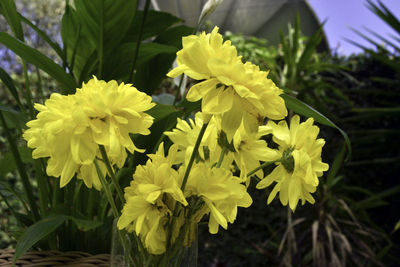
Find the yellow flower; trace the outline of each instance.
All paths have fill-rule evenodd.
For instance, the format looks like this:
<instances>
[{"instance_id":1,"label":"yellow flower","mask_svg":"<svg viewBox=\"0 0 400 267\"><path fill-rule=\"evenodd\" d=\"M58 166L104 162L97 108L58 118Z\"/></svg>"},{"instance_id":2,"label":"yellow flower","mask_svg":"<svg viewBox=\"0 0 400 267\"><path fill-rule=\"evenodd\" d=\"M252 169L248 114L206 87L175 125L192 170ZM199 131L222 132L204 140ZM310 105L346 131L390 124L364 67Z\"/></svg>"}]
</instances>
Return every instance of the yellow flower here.
<instances>
[{"instance_id":1,"label":"yellow flower","mask_svg":"<svg viewBox=\"0 0 400 267\"><path fill-rule=\"evenodd\" d=\"M188 179L187 185L185 189L185 195L201 197L208 209L202 209L202 214L210 213L209 228L209 233L216 234L220 225L225 229L227 229L227 222L232 223L235 221L237 213L237 207L248 207L252 204L252 200L249 194L248 194L245 186L241 184L240 179L232 175L230 171L223 168L211 168L210 164L201 163L197 163L192 169Z\"/></svg>"},{"instance_id":2,"label":"yellow flower","mask_svg":"<svg viewBox=\"0 0 400 267\"><path fill-rule=\"evenodd\" d=\"M249 62L243 64L240 57L237 56L236 48L228 41L223 42L223 38L218 32L218 27L215 27L211 34L205 34L204 32L199 36L192 35L183 38L183 48L177 52L177 59L178 67L170 71L167 75L170 77L175 77L183 73L196 80L205 80L190 88L187 95L187 99L192 102L202 99L202 112L209 114L218 115L222 117L222 128L226 133L230 141L243 120L246 130L256 132L259 118L268 117L272 119L281 119L288 115L284 101L280 96L283 92L271 80L267 78L268 72L260 71L258 67Z\"/></svg>"},{"instance_id":3,"label":"yellow flower","mask_svg":"<svg viewBox=\"0 0 400 267\"><path fill-rule=\"evenodd\" d=\"M75 95L85 113L89 119L88 121L92 134L93 141L99 144L104 145L107 149L108 156L121 168L126 158L125 148L132 153L135 151L144 152L144 149L138 149L131 140L129 134L138 134L147 135L150 133L149 128L152 124L153 118L144 112L152 108L155 104L151 102L151 97L139 91L131 85L122 83L118 85L116 81L105 82L94 77L87 84L83 84L82 88L77 90Z\"/></svg>"},{"instance_id":4,"label":"yellow flower","mask_svg":"<svg viewBox=\"0 0 400 267\"><path fill-rule=\"evenodd\" d=\"M299 116L295 115L291 120L289 130L286 121L282 121L277 124L271 121L268 122L267 127L273 135L273 139L279 146L279 152L281 156L281 161L277 163L277 167L267 176L256 185L258 189L265 188L275 181L277 183L270 194L267 201L268 205L272 201L278 192L281 203L285 206L289 203L290 208L294 211L300 199L303 205L307 201L313 204L315 201L311 194L315 191L319 183L318 177L322 176L323 172L328 170L329 166L321 161L321 156L322 148L325 143L324 139L317 139L319 128L313 124L314 119L310 118L305 122L301 123Z\"/></svg>"},{"instance_id":5,"label":"yellow flower","mask_svg":"<svg viewBox=\"0 0 400 267\"><path fill-rule=\"evenodd\" d=\"M27 123L29 129L24 132L23 136L29 147L34 149L31 157L36 158L49 157L46 170L48 175L56 177L61 177L60 182L61 187L65 186L73 177L76 172L78 178L82 179L89 188L93 186L99 190L101 186L95 166L93 162L95 158L102 159L98 145L104 145L112 164L122 167L127 156L125 148L131 152L138 151L129 136L130 133L148 134L153 118L144 112L152 107L151 98L130 85L118 84L114 81L106 82L94 78L77 90L77 94L65 96L55 93L51 95L44 105L35 103L35 107L39 112L36 119ZM99 164L101 171L106 174L105 166L100 160Z\"/></svg>"},{"instance_id":6,"label":"yellow flower","mask_svg":"<svg viewBox=\"0 0 400 267\"><path fill-rule=\"evenodd\" d=\"M186 121L178 118L176 128L171 131L163 133L170 138L170 140L178 147L178 152L176 156L176 163L183 163L187 166L192 153L198 136L203 125L203 120L204 114L200 112L197 112L194 120L190 118ZM217 141L218 137L218 122L214 116L210 121L204 134L198 151L201 158L203 160L209 159L211 163L217 162L221 151Z\"/></svg>"},{"instance_id":7,"label":"yellow flower","mask_svg":"<svg viewBox=\"0 0 400 267\"><path fill-rule=\"evenodd\" d=\"M251 177L247 177L247 173L259 167L260 165L260 161L268 162L269 161L277 161L280 157L280 153L274 149L269 148L265 140L260 139L264 132L263 130L265 126L260 126L257 133L249 133L245 131L245 130L242 124L241 126L235 134L233 138L233 143L235 150L233 154L234 159L240 171L242 181L246 181L246 184L248 187ZM263 177L263 172L261 169L254 174L259 177Z\"/></svg>"},{"instance_id":8,"label":"yellow flower","mask_svg":"<svg viewBox=\"0 0 400 267\"><path fill-rule=\"evenodd\" d=\"M178 184L178 172L171 168L177 148L173 146L170 148L168 157L164 157L164 146L162 142L156 154L151 155L145 166L138 165L131 181L130 186L126 187L124 196L126 201L119 219L117 225L120 230L125 228L129 231L135 231L151 254L160 254L165 252L166 238L166 232L165 230L166 224L172 215L172 210L177 200L185 206L189 205L188 204Z\"/></svg>"},{"instance_id":9,"label":"yellow flower","mask_svg":"<svg viewBox=\"0 0 400 267\"><path fill-rule=\"evenodd\" d=\"M157 203L153 204L142 198L141 196L133 195L126 198L126 203L123 208L122 213L117 223L117 227L121 230L126 228L128 232L135 231L142 241L149 253L154 254L161 254L165 252L166 248L166 238L165 225L168 221L168 217L171 212L161 201L157 201Z\"/></svg>"},{"instance_id":10,"label":"yellow flower","mask_svg":"<svg viewBox=\"0 0 400 267\"><path fill-rule=\"evenodd\" d=\"M125 188L125 197L126 197L132 194L139 195L148 202L153 204L165 193L169 194L173 198L186 206L188 204L180 188L180 184L178 184L178 172L172 168L172 160L164 157L164 151L163 144L161 144L158 149L157 153L154 155L149 155L153 160L149 159L144 167L141 165L137 166L129 187Z\"/></svg>"}]
</instances>

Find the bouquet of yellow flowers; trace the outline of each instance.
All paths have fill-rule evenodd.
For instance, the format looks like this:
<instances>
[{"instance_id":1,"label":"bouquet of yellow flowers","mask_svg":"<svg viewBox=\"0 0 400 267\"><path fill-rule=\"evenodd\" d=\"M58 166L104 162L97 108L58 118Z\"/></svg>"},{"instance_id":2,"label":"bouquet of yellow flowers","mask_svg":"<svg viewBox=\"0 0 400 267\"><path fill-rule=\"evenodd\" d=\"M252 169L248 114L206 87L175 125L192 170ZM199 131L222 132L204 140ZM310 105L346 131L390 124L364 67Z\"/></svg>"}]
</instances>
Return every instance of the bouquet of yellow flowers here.
<instances>
[{"instance_id":1,"label":"bouquet of yellow flowers","mask_svg":"<svg viewBox=\"0 0 400 267\"><path fill-rule=\"evenodd\" d=\"M88 188L104 191L117 223L117 238L125 250L125 261L130 266L179 266L184 260L184 249L194 243L197 223L207 221L210 234L217 234L220 226L226 230L229 223L234 223L239 207L248 208L253 202L247 190L253 180L259 190L275 184L267 199L268 205L279 192L280 202L294 211L299 203L315 203L311 193L315 192L323 172L328 170L328 164L321 162L321 152L325 141L318 138L319 129L311 118L301 123L299 115L293 115L289 118L282 91L267 77L268 73L249 62L243 63L234 46L228 41L224 42L216 26L211 33L187 36L182 39L182 49L177 52L177 66L166 75L173 78L182 74L199 81L188 90L186 99L191 102L201 101L201 110L186 119L178 118L176 127L163 133L170 139L160 143L154 153L147 153L148 161L129 170L133 174L130 184L122 190L116 174L125 166L128 154L144 153L146 148L137 146L131 135L149 135L153 117L147 112L155 106L150 96L138 90L130 84L118 83L114 80L107 82L94 77L70 95L52 94L44 104L34 104L39 112L35 119L27 123L28 129L22 134L28 146L33 149L32 158L48 158L46 171L49 176L60 177L60 187L64 187L74 179L81 179ZM263 167L274 165L272 172L264 174ZM265 140L270 134L275 145L271 147ZM119 211L117 202L124 205ZM290 119L290 126L284 119Z\"/></svg>"}]
</instances>

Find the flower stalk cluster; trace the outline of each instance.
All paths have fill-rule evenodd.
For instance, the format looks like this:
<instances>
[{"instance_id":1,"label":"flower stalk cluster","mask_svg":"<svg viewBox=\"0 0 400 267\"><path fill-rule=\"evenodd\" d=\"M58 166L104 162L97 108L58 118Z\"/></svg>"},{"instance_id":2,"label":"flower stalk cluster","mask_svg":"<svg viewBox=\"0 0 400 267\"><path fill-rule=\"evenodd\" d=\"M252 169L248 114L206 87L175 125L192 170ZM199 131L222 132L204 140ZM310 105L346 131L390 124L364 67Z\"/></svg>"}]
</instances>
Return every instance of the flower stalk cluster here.
<instances>
[{"instance_id":1,"label":"flower stalk cluster","mask_svg":"<svg viewBox=\"0 0 400 267\"><path fill-rule=\"evenodd\" d=\"M234 46L228 41L224 42L216 27L210 34L191 35L183 38L183 48L177 52L177 67L168 73L169 78L184 74L199 82L189 89L186 96L188 101L201 101L201 111L186 120L178 118L175 128L164 133L173 143L170 147L160 144L155 154L149 154L146 164L136 166L131 184L122 191L115 176L114 168L123 168L128 153L145 152L133 143L130 134L149 134L153 118L145 112L154 106L150 97L128 84L100 81L94 78L77 90L76 94L65 96L54 94L42 105L36 103L35 107L39 112L36 119L28 123L24 136L33 151L33 158L48 157L47 172L50 176L61 177L61 186L65 186L75 175L90 188L103 189L111 205L115 217L119 217L117 227L134 235L138 243L159 266L166 265L178 255L179 248L191 245L194 239L192 226L207 219L210 234L217 234L220 227L226 230L236 219L239 208L248 208L253 202L247 190L253 177L257 178L256 188L263 189L275 183L267 201L268 205L279 192L280 202L294 211L299 201L314 203L313 193L318 185L320 177L329 166L321 161L321 153L325 140L317 138L319 130L311 118L301 123L298 115L291 117L290 127L284 119L288 114L281 90L268 78L268 74L249 62L243 63ZM118 199L124 203L122 211L118 211L107 181L107 174L116 190ZM264 173L263 168L268 165L275 165L271 173ZM270 135L275 146L268 144L265 137Z\"/></svg>"}]
</instances>

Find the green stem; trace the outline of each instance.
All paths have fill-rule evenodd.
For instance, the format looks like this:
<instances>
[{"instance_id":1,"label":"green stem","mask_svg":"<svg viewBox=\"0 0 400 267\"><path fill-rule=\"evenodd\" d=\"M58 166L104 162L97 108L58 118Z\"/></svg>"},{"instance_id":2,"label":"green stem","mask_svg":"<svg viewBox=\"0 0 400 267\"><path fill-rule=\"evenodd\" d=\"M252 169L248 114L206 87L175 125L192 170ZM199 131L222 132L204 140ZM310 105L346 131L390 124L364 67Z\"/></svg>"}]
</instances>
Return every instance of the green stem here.
<instances>
[{"instance_id":1,"label":"green stem","mask_svg":"<svg viewBox=\"0 0 400 267\"><path fill-rule=\"evenodd\" d=\"M184 80L185 74L182 74L180 80L178 88L173 102L173 106L175 106L178 98L179 97L181 88Z\"/></svg>"},{"instance_id":2,"label":"green stem","mask_svg":"<svg viewBox=\"0 0 400 267\"><path fill-rule=\"evenodd\" d=\"M203 136L208 125L208 123L204 123L202 127L197 138L193 151L190 158L189 163L185 172L183 180L181 187L181 191L183 192L185 188L188 178L189 175L195 159L198 153L198 150Z\"/></svg>"},{"instance_id":3,"label":"green stem","mask_svg":"<svg viewBox=\"0 0 400 267\"><path fill-rule=\"evenodd\" d=\"M38 221L40 218L37 206L34 198L32 186L31 186L25 167L23 163L20 155L15 141L11 134L6 122L3 116L2 111L0 111L0 119L3 126L6 137L8 140L13 157L17 166L17 169L22 181L23 186L28 199L28 202L35 221Z\"/></svg>"},{"instance_id":4,"label":"green stem","mask_svg":"<svg viewBox=\"0 0 400 267\"><path fill-rule=\"evenodd\" d=\"M37 84L40 97L42 102L46 101L45 100L45 99L43 91L42 80L39 68L35 67L37 75L38 80Z\"/></svg>"},{"instance_id":5,"label":"green stem","mask_svg":"<svg viewBox=\"0 0 400 267\"><path fill-rule=\"evenodd\" d=\"M26 93L25 95L27 103L29 109L29 113L32 119L34 118L34 112L32 100L32 95L30 89L28 73L27 69L27 65L25 61L23 59L23 68L25 83L25 87Z\"/></svg>"},{"instance_id":6,"label":"green stem","mask_svg":"<svg viewBox=\"0 0 400 267\"><path fill-rule=\"evenodd\" d=\"M247 177L250 177L259 170L264 168L265 167L270 165L276 162L281 161L279 160L275 161L269 162L265 162L258 167L251 171L247 174Z\"/></svg>"},{"instance_id":7,"label":"green stem","mask_svg":"<svg viewBox=\"0 0 400 267\"><path fill-rule=\"evenodd\" d=\"M100 181L104 190L108 201L112 209L112 210L114 217L114 218L118 218L120 214L117 208L114 200L112 196L111 189L110 191L109 185L105 179L98 164L97 159L95 159L94 162Z\"/></svg>"},{"instance_id":8,"label":"green stem","mask_svg":"<svg viewBox=\"0 0 400 267\"><path fill-rule=\"evenodd\" d=\"M150 4L150 0L146 0L145 6L143 11L143 15L140 30L139 28L138 38L135 49L135 52L131 67L129 73L128 83L132 83L134 82L133 73L134 75L134 70L136 66L137 59L140 46L143 33L143 30L145 22L149 8Z\"/></svg>"},{"instance_id":9,"label":"green stem","mask_svg":"<svg viewBox=\"0 0 400 267\"><path fill-rule=\"evenodd\" d=\"M0 190L0 196L3 200L6 205L14 217L15 218L16 218L18 222L22 225L24 224L17 219L20 217L18 217L16 212L12 206L7 200L7 197L2 194Z\"/></svg>"},{"instance_id":10,"label":"green stem","mask_svg":"<svg viewBox=\"0 0 400 267\"><path fill-rule=\"evenodd\" d=\"M219 159L217 163L216 168L220 168L220 167L222 164L224 157L225 153L226 155L227 150L228 149L224 146L221 151Z\"/></svg>"},{"instance_id":11,"label":"green stem","mask_svg":"<svg viewBox=\"0 0 400 267\"><path fill-rule=\"evenodd\" d=\"M41 162L35 159L34 164L35 170L38 190L39 198L40 209L42 214L45 214L49 204L51 200L49 197L49 193L47 190L47 182L45 178L42 174L43 174L41 166Z\"/></svg>"},{"instance_id":12,"label":"green stem","mask_svg":"<svg viewBox=\"0 0 400 267\"><path fill-rule=\"evenodd\" d=\"M203 137L205 132L208 125L208 123L204 123L202 127L197 138L195 145L190 158L189 163L186 169L181 187L181 190L183 193L192 167L197 154L198 154L198 149L200 145L202 138ZM176 201L175 205L170 225L169 226L167 242L167 250L170 248L171 244L170 245L171 240L173 227L179 210L180 205Z\"/></svg>"},{"instance_id":13,"label":"green stem","mask_svg":"<svg viewBox=\"0 0 400 267\"><path fill-rule=\"evenodd\" d=\"M95 204L96 198L96 190L92 188L92 189L89 190L89 196L87 210L89 218L92 218L93 214L94 202Z\"/></svg>"},{"instance_id":14,"label":"green stem","mask_svg":"<svg viewBox=\"0 0 400 267\"><path fill-rule=\"evenodd\" d=\"M100 181L104 190L109 203L112 209L113 214L115 219L117 219L120 215L120 214L117 208L114 200L112 196L111 189L110 191L109 185L105 179L98 164L97 159L95 159L94 162ZM127 244L125 243L125 239L122 234L122 232L117 229L118 234L122 245L124 249L125 253L127 253L129 258L129 263L134 263L134 260L131 256L130 252L127 248ZM133 234L135 238L136 242L140 242L137 237L136 234ZM141 251L141 256L143 259L142 253Z\"/></svg>"},{"instance_id":15,"label":"green stem","mask_svg":"<svg viewBox=\"0 0 400 267\"><path fill-rule=\"evenodd\" d=\"M62 201L60 201L61 197L61 191L59 183L59 179L53 179L53 183L54 182L52 186L53 191L52 200L52 205L53 207L57 206L58 203Z\"/></svg>"},{"instance_id":16,"label":"green stem","mask_svg":"<svg viewBox=\"0 0 400 267\"><path fill-rule=\"evenodd\" d=\"M103 161L105 163L107 170L110 175L112 182L117 192L118 197L120 200L122 205L124 202L124 198L122 190L119 185L118 181L115 175L115 173L112 167L108 157L105 149L103 145L99 145L99 146Z\"/></svg>"}]
</instances>

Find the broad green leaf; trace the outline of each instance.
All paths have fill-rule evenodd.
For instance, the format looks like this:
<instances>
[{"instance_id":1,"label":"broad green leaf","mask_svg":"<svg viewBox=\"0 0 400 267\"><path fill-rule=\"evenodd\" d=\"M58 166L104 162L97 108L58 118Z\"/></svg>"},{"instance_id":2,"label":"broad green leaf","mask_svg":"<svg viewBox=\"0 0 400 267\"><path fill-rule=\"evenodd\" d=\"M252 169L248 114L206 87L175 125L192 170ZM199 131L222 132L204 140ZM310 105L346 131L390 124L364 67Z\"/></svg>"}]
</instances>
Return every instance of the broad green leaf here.
<instances>
[{"instance_id":1,"label":"broad green leaf","mask_svg":"<svg viewBox=\"0 0 400 267\"><path fill-rule=\"evenodd\" d=\"M178 50L176 47L157 43L142 43L140 47L138 57L137 65L144 64L142 63L149 61L152 57L153 59L156 55L163 54L175 54Z\"/></svg>"},{"instance_id":2,"label":"broad green leaf","mask_svg":"<svg viewBox=\"0 0 400 267\"><path fill-rule=\"evenodd\" d=\"M76 84L74 78L63 70L60 66L55 63L49 58L37 50L30 47L8 34L4 32L0 32L0 43L4 44L7 47L23 59L31 63L44 71L59 82L64 90L64 93L71 92L76 88Z\"/></svg>"},{"instance_id":3,"label":"broad green leaf","mask_svg":"<svg viewBox=\"0 0 400 267\"><path fill-rule=\"evenodd\" d=\"M151 37L159 35L167 30L169 27L182 21L182 20L168 13L159 11L149 10L147 14L143 30L142 40L145 40ZM125 38L124 41L133 42L137 42L139 36L138 35L140 27L142 22L143 16L143 11L137 11L135 17Z\"/></svg>"},{"instance_id":4,"label":"broad green leaf","mask_svg":"<svg viewBox=\"0 0 400 267\"><path fill-rule=\"evenodd\" d=\"M87 72L83 73L85 69L85 66L90 65L89 60L92 62L96 60L95 45L90 42L87 35L82 33L82 24L75 9L68 5L67 4L61 23L61 36L63 41L65 57L69 67L74 75L74 76L79 82L78 86L82 80L86 79ZM92 56L94 53L94 57Z\"/></svg>"},{"instance_id":5,"label":"broad green leaf","mask_svg":"<svg viewBox=\"0 0 400 267\"><path fill-rule=\"evenodd\" d=\"M91 220L87 219L82 219L71 216L69 216L69 219L73 221L75 223L79 230L84 231L88 231L96 228L102 225L104 223L100 221Z\"/></svg>"},{"instance_id":6,"label":"broad green leaf","mask_svg":"<svg viewBox=\"0 0 400 267\"><path fill-rule=\"evenodd\" d=\"M154 123L155 123L166 118L168 116L175 112L179 112L179 110L173 106L169 105L166 105L157 103L154 107L147 111L146 113L150 115L154 118Z\"/></svg>"},{"instance_id":7,"label":"broad green leaf","mask_svg":"<svg viewBox=\"0 0 400 267\"><path fill-rule=\"evenodd\" d=\"M28 250L39 241L44 238L48 235L53 232L69 218L65 215L56 214L50 215L42 219L29 227L24 233L18 241L16 245L14 256L13 259L14 264L19 257L20 257Z\"/></svg>"},{"instance_id":8,"label":"broad green leaf","mask_svg":"<svg viewBox=\"0 0 400 267\"><path fill-rule=\"evenodd\" d=\"M129 75L129 71L135 54L136 43L125 43L117 49L120 52L107 58L107 64L108 65L104 66L105 79L117 79ZM142 43L140 46L137 62L136 61L136 66L140 66L145 63L159 55L164 54L169 54L174 56L178 49L176 47L157 43Z\"/></svg>"},{"instance_id":9,"label":"broad green leaf","mask_svg":"<svg viewBox=\"0 0 400 267\"><path fill-rule=\"evenodd\" d=\"M86 34L92 44L96 47L99 63L99 70L98 74L102 77L104 60L107 56L115 53L115 49L127 33L135 15L137 5L136 0L94 0L90 1L82 0L76 0L74 3L76 7L76 12L82 24L82 32Z\"/></svg>"},{"instance_id":10,"label":"broad green leaf","mask_svg":"<svg viewBox=\"0 0 400 267\"><path fill-rule=\"evenodd\" d=\"M14 34L19 40L23 41L24 37L22 28L20 18L15 5L14 0L2 0L0 1L1 11L4 15Z\"/></svg>"},{"instance_id":11,"label":"broad green leaf","mask_svg":"<svg viewBox=\"0 0 400 267\"><path fill-rule=\"evenodd\" d=\"M182 37L190 35L193 31L193 28L187 26L181 25L173 27L172 27L164 31L158 35L155 41L162 44L167 45L174 46L179 49L183 48L182 47Z\"/></svg>"},{"instance_id":12,"label":"broad green leaf","mask_svg":"<svg viewBox=\"0 0 400 267\"><path fill-rule=\"evenodd\" d=\"M157 88L159 88L159 85L164 78L165 80L165 74L169 71L176 56L175 54L159 54L149 61L137 66L136 71L134 82L136 87L150 95L152 95ZM178 26L179 27L174 27L167 30L161 34L156 38L155 42L166 45L171 46L176 46L179 50L181 47L182 37L188 34L190 28Z\"/></svg>"},{"instance_id":13,"label":"broad green leaf","mask_svg":"<svg viewBox=\"0 0 400 267\"><path fill-rule=\"evenodd\" d=\"M285 101L287 108L293 110L294 112L307 117L312 117L318 122L324 125L335 128L340 132L344 139L347 149L347 156L345 160L347 161L350 159L351 153L351 144L347 134L340 128L326 117L322 114L310 106L303 102L293 97L286 94L282 94L281 96Z\"/></svg>"}]
</instances>

